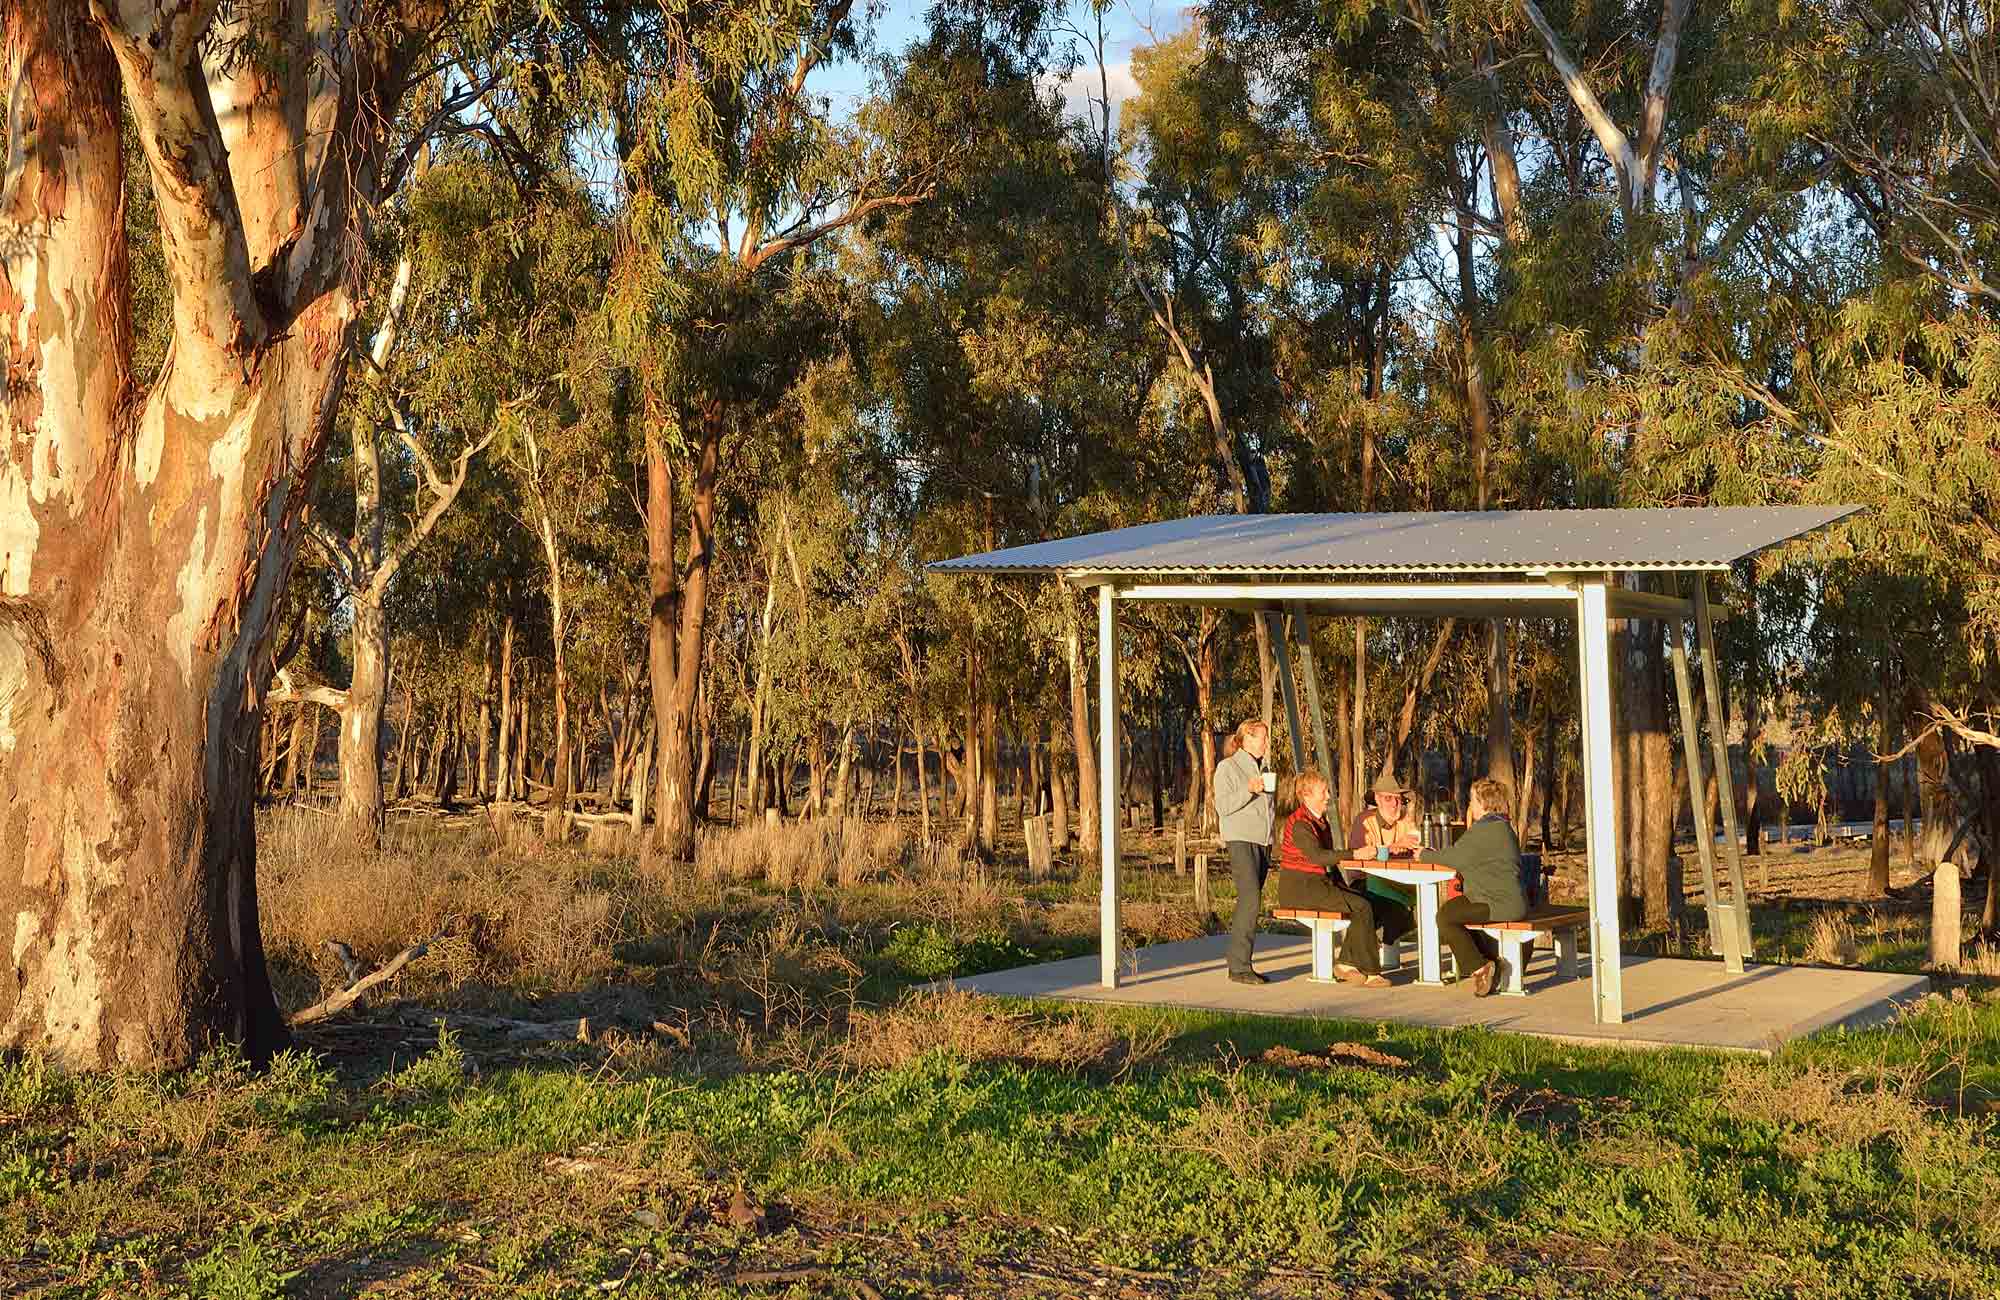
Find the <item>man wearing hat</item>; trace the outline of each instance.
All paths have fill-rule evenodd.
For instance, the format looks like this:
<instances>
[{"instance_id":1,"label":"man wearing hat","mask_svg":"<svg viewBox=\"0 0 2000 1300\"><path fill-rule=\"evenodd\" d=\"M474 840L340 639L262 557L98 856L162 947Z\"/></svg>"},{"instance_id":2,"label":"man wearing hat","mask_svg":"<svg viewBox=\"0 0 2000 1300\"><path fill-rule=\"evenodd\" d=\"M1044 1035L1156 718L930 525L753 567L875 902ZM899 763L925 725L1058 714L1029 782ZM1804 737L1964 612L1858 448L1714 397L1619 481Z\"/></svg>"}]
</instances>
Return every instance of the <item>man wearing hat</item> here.
<instances>
[{"instance_id":1,"label":"man wearing hat","mask_svg":"<svg viewBox=\"0 0 2000 1300\"><path fill-rule=\"evenodd\" d=\"M1413 814L1408 789L1390 772L1385 770L1376 780L1372 788L1375 807L1360 814L1352 826L1347 846L1361 856L1372 856L1379 846L1386 845L1393 851L1413 850L1421 847L1421 835Z\"/></svg>"}]
</instances>

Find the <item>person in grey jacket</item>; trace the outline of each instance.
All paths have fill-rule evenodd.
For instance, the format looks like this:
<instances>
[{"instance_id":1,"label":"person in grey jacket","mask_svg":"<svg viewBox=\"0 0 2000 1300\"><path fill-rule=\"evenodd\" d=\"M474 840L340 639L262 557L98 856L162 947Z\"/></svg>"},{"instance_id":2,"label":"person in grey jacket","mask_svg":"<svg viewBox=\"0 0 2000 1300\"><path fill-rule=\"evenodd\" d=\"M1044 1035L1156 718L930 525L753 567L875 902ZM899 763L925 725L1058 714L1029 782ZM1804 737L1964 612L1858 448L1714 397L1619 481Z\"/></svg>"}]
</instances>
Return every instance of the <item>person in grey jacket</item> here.
<instances>
[{"instance_id":1,"label":"person in grey jacket","mask_svg":"<svg viewBox=\"0 0 2000 1300\"><path fill-rule=\"evenodd\" d=\"M1269 725L1252 719L1241 723L1226 746L1226 756L1214 772L1212 797L1219 821L1219 834L1228 847L1236 898L1226 962L1231 981L1261 985L1269 980L1252 968L1252 944L1267 874L1274 813L1275 776L1264 764L1269 742Z\"/></svg>"},{"instance_id":2,"label":"person in grey jacket","mask_svg":"<svg viewBox=\"0 0 2000 1300\"><path fill-rule=\"evenodd\" d=\"M1449 847L1422 851L1419 859L1454 869L1463 883L1463 894L1445 901L1436 913L1440 939L1452 950L1460 979L1468 981L1475 995L1483 998L1493 992L1497 970L1497 945L1489 938L1468 928L1472 925L1522 920L1529 910L1519 874L1520 844L1505 812L1512 804L1511 790L1501 781L1489 777L1476 780L1471 787L1467 831Z\"/></svg>"}]
</instances>

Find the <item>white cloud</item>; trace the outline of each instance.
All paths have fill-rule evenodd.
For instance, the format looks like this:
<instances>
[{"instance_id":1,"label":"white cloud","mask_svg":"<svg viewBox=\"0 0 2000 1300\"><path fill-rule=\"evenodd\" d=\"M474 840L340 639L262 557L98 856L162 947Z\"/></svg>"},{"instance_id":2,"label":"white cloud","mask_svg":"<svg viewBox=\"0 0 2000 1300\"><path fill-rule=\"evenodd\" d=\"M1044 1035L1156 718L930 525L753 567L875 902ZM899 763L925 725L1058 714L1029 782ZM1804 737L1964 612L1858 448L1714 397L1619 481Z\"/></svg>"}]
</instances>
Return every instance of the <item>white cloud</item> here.
<instances>
[{"instance_id":1,"label":"white cloud","mask_svg":"<svg viewBox=\"0 0 2000 1300\"><path fill-rule=\"evenodd\" d=\"M1044 77L1044 85L1058 88L1063 96L1065 114L1070 116L1087 118L1094 124L1100 120L1098 102L1108 92L1113 112L1113 127L1117 125L1119 104L1139 93L1132 74L1130 59L1105 64L1102 79L1096 63L1081 64L1066 78Z\"/></svg>"}]
</instances>

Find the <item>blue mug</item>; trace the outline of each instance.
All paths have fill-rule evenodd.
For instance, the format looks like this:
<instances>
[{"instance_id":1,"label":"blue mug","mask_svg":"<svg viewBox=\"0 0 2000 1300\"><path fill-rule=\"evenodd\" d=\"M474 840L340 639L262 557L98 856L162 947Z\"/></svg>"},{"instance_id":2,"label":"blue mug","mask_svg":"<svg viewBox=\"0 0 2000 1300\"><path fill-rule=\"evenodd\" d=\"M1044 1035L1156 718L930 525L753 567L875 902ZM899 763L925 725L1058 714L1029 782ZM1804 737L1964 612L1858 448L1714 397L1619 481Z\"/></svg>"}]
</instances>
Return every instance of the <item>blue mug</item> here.
<instances>
[{"instance_id":1,"label":"blue mug","mask_svg":"<svg viewBox=\"0 0 2000 1300\"><path fill-rule=\"evenodd\" d=\"M1378 862L1387 862L1390 858L1390 847L1386 844L1377 846L1375 857Z\"/></svg>"}]
</instances>

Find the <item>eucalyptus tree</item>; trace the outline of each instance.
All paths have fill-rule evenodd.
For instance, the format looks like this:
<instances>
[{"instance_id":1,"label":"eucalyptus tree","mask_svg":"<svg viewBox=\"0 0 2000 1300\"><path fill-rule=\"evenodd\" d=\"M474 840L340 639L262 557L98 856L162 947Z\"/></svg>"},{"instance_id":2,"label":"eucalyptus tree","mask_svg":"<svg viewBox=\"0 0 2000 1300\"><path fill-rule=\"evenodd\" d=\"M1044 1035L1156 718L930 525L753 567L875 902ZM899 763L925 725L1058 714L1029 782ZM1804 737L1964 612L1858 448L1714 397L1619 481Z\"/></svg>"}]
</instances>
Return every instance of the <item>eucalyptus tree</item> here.
<instances>
[{"instance_id":1,"label":"eucalyptus tree","mask_svg":"<svg viewBox=\"0 0 2000 1300\"><path fill-rule=\"evenodd\" d=\"M1280 397L1274 423L1288 509L1460 508L1502 498L1489 473L1497 417L1484 345L1487 246L1517 233L1519 222L1488 219L1473 192L1482 137L1507 152L1505 174L1514 178L1510 134L1490 117L1491 14L1478 5L1436 12L1421 3L1373 4L1334 12L1281 0L1228 0L1207 7L1214 40L1260 89L1247 100L1266 145L1269 203L1255 221L1264 268L1261 295L1271 334L1270 366ZM1357 808L1373 760L1368 754L1382 703L1394 714L1395 698L1370 695L1370 624L1356 619L1346 645L1322 661L1334 668L1342 807ZM1491 691L1496 764L1503 771L1512 764L1505 683ZM1436 250L1443 240L1458 256L1455 278ZM1427 323L1438 313L1457 320L1448 336ZM1439 653L1450 633L1430 628Z\"/></svg>"},{"instance_id":2,"label":"eucalyptus tree","mask_svg":"<svg viewBox=\"0 0 2000 1300\"><path fill-rule=\"evenodd\" d=\"M1114 184L1127 159L1138 159L1129 215L1118 220L1117 234L1129 274L1176 365L1173 373L1199 404L1205 432L1202 441L1226 488L1226 500L1236 513L1266 513L1271 507L1271 475L1259 430L1267 427L1274 400L1267 319L1261 300L1266 277L1267 231L1292 161L1283 138L1270 133L1253 106L1252 72L1200 24L1134 53L1131 68L1140 93L1122 107L1114 155L1108 98L1100 103L1107 184ZM1261 716L1270 716L1275 687L1274 661L1264 620L1251 620L1259 658ZM1114 192L1107 205L1116 218L1128 200ZM1102 21L1096 44L1102 76Z\"/></svg>"},{"instance_id":3,"label":"eucalyptus tree","mask_svg":"<svg viewBox=\"0 0 2000 1300\"><path fill-rule=\"evenodd\" d=\"M2000 298L2000 154L2000 34L1985 0L1901 0L1881 6L1849 3L1755 10L1780 56L1760 79L1745 117L1766 157L1806 155L1831 165L1857 241L1873 254L1873 266L1836 313L1824 299L1793 330L1810 348L1797 390L1770 391L1764 407L1784 431L1809 434L1826 455L1819 466L1825 485L1875 503L1887 537L1901 538L1914 563L1950 565L1969 589L1967 642L1982 658L2000 630L2000 437L1985 404ZM1977 729L1960 726L1958 734L1978 745ZM1936 715L1950 729L1956 719L1947 706Z\"/></svg>"},{"instance_id":4,"label":"eucalyptus tree","mask_svg":"<svg viewBox=\"0 0 2000 1300\"><path fill-rule=\"evenodd\" d=\"M286 1040L266 974L257 916L252 801L258 703L269 680L271 640L311 481L335 412L359 310L359 256L377 203L400 184L409 160L395 137L400 101L429 75L438 38L467 15L429 0L103 6L58 0L0 9L8 86L5 167L0 179L1 311L12 343L4 414L6 563L0 656L6 783L42 810L0 832L14 870L0 889L0 912L14 915L16 977L0 995L0 1045L37 1048L80 1065L179 1063L221 1038L262 1057ZM141 387L134 374L127 194L144 189L155 203L172 337L157 376ZM144 174L127 174L119 124L127 114L136 128Z\"/></svg>"},{"instance_id":5,"label":"eucalyptus tree","mask_svg":"<svg viewBox=\"0 0 2000 1300\"><path fill-rule=\"evenodd\" d=\"M568 255L561 242L543 240L507 174L470 156L423 168L403 202L402 236L362 371L348 401L347 492L324 489L307 530L342 587L351 618L352 678L340 700L340 802L336 833L373 847L379 840L383 817L381 729L387 694L391 626L390 591L408 558L429 538L464 491L473 460L492 445L501 408L522 398L495 361L540 313L504 287L527 278L524 264L547 252ZM396 453L385 472L381 442L392 434ZM396 517L407 502L409 518Z\"/></svg>"},{"instance_id":6,"label":"eucalyptus tree","mask_svg":"<svg viewBox=\"0 0 2000 1300\"><path fill-rule=\"evenodd\" d=\"M1990 764L2000 606L2000 431L1990 414L1995 343L1991 224L2000 196L1991 160L1993 35L1987 5L1897 5L1755 6L1742 12L1747 40L1774 54L1747 77L1731 118L1758 169L1818 180L1820 192L1772 206L1785 220L1745 241L1760 267L1727 301L1708 308L1719 323L1680 334L1672 382L1654 389L1660 416L1648 426L1670 435L1680 484L1704 479L1735 500L1802 499L1867 503L1870 509L1819 550L1857 593L1828 593L1826 609L1862 616L1868 590L1883 590L1887 625L1866 631L1830 614L1811 679L1839 686L1855 653L1895 667L1896 697L1874 703L1878 722L1906 735L1919 754L1926 809L1926 858L1944 856L1964 808L1982 802L1955 792L1946 739L1977 752L1990 806L2000 779Z\"/></svg>"},{"instance_id":7,"label":"eucalyptus tree","mask_svg":"<svg viewBox=\"0 0 2000 1300\"><path fill-rule=\"evenodd\" d=\"M717 485L748 416L773 403L793 365L786 352L809 343L791 328L820 241L928 198L977 134L982 98L992 86L1031 77L1035 68L1017 53L1036 28L1036 8L936 10L929 34L903 58L884 62L884 93L853 121L844 121L808 85L817 70L860 54L871 15L854 13L851 0L792 0L626 16L616 41L584 59L616 147L626 213L623 255L612 282L613 339L635 377L645 431L649 557L651 679L660 743L654 847L679 858L691 850L694 801L692 740L716 545Z\"/></svg>"},{"instance_id":8,"label":"eucalyptus tree","mask_svg":"<svg viewBox=\"0 0 2000 1300\"><path fill-rule=\"evenodd\" d=\"M553 733L551 790L544 820L545 836L558 842L568 835L574 769L573 696L569 652L575 636L575 604L584 570L603 569L602 554L618 500L620 448L610 429L608 394L586 376L570 375L565 392L503 411L507 471L515 483L519 523L535 541L542 561L549 618L551 713Z\"/></svg>"},{"instance_id":9,"label":"eucalyptus tree","mask_svg":"<svg viewBox=\"0 0 2000 1300\"><path fill-rule=\"evenodd\" d=\"M1835 166L1844 194L1887 258L1935 279L1954 294L1991 312L2000 306L1995 218L2000 216L2000 32L1991 0L1837 0L1809 6L1759 5L1745 13L1767 36L1767 48L1775 52L1760 78L1753 120L1764 132L1763 143L1805 148Z\"/></svg>"},{"instance_id":10,"label":"eucalyptus tree","mask_svg":"<svg viewBox=\"0 0 2000 1300\"><path fill-rule=\"evenodd\" d=\"M859 428L871 434L872 458L856 466L865 476L873 530L911 538L911 565L926 559L1140 521L1163 502L1189 499L1164 487L1183 482L1187 447L1161 436L1155 410L1164 357L1123 281L1119 258L1103 224L1096 138L1062 116L1060 99L1023 78L987 94L987 114L965 165L941 180L934 200L895 215L876 236L846 248L842 272L855 286ZM989 844L998 832L997 759L1001 703L1015 701L1014 733L1040 738L1048 667L1061 663L1068 690L1049 740L1073 779L1057 781L1066 831L1072 792L1083 848L1097 846L1097 778L1082 611L1075 591L1032 591L960 577L931 576L924 586L936 618L909 630L913 654L904 675L941 683L949 655L957 657L968 770L976 786L974 840Z\"/></svg>"}]
</instances>

